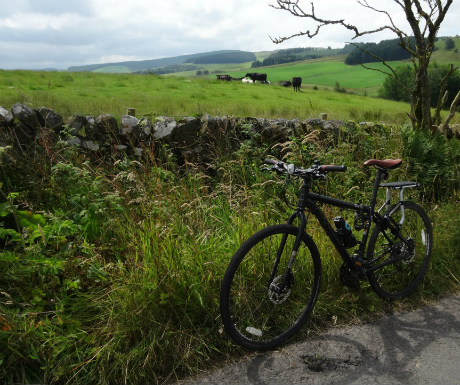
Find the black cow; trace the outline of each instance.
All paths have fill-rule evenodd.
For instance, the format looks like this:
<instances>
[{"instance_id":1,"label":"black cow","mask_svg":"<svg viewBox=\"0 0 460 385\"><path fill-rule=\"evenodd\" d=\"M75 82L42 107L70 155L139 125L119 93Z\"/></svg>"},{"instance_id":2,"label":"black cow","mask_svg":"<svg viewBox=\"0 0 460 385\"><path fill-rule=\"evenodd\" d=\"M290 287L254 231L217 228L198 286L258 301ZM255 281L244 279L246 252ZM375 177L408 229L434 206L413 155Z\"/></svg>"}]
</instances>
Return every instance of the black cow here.
<instances>
[{"instance_id":1,"label":"black cow","mask_svg":"<svg viewBox=\"0 0 460 385\"><path fill-rule=\"evenodd\" d=\"M290 87L291 85L291 81L282 81L280 84L281 86L286 87Z\"/></svg>"},{"instance_id":2,"label":"black cow","mask_svg":"<svg viewBox=\"0 0 460 385\"><path fill-rule=\"evenodd\" d=\"M218 74L220 75L216 75L217 79L220 80L231 81L232 79L230 75L222 75Z\"/></svg>"},{"instance_id":3,"label":"black cow","mask_svg":"<svg viewBox=\"0 0 460 385\"><path fill-rule=\"evenodd\" d=\"M300 77L295 77L293 78L292 79L292 84L294 88L294 91L300 91L302 80L302 78Z\"/></svg>"},{"instance_id":4,"label":"black cow","mask_svg":"<svg viewBox=\"0 0 460 385\"><path fill-rule=\"evenodd\" d=\"M259 81L262 83L267 84L267 74L265 73L248 73L244 76L247 77L248 77L254 82Z\"/></svg>"}]
</instances>

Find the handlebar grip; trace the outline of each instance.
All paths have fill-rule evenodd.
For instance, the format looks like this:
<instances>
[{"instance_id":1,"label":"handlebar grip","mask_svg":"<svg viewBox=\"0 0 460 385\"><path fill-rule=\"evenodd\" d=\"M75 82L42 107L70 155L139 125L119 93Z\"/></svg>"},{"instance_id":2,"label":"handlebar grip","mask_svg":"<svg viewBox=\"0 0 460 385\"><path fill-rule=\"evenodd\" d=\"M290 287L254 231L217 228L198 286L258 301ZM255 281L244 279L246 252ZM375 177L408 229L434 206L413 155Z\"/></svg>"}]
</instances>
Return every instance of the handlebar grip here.
<instances>
[{"instance_id":1,"label":"handlebar grip","mask_svg":"<svg viewBox=\"0 0 460 385\"><path fill-rule=\"evenodd\" d=\"M321 171L326 172L345 172L347 169L348 168L344 165L322 165L320 168Z\"/></svg>"},{"instance_id":2,"label":"handlebar grip","mask_svg":"<svg viewBox=\"0 0 460 385\"><path fill-rule=\"evenodd\" d=\"M277 161L272 159L266 158L268 159L264 159L264 163L266 164L275 165L279 162Z\"/></svg>"}]
</instances>

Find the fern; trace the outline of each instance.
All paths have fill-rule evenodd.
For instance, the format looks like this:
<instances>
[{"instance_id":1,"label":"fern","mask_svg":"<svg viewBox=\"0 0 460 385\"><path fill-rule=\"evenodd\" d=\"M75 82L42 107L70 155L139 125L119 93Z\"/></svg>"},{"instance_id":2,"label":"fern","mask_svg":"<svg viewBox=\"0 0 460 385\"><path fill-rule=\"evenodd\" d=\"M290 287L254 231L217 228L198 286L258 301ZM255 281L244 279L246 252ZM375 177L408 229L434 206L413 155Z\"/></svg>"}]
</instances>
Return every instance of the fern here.
<instances>
[{"instance_id":1,"label":"fern","mask_svg":"<svg viewBox=\"0 0 460 385\"><path fill-rule=\"evenodd\" d=\"M445 136L438 134L432 135L428 133L420 131L406 132L405 158L408 160L408 174L414 176L415 179L422 184L422 188L423 194L426 199L432 198L436 201L442 200L449 197L454 193L458 194L460 186L460 145L458 141L449 141Z\"/></svg>"}]
</instances>

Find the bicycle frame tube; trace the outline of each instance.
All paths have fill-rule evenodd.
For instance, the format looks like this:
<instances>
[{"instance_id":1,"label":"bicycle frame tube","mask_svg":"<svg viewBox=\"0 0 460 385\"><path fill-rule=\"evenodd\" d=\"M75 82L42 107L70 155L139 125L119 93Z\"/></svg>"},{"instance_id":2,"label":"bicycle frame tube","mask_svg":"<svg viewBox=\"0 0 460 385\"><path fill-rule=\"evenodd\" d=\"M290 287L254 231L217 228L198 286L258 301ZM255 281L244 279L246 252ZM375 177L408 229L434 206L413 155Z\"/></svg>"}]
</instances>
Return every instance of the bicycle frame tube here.
<instances>
[{"instance_id":1,"label":"bicycle frame tube","mask_svg":"<svg viewBox=\"0 0 460 385\"><path fill-rule=\"evenodd\" d=\"M357 269L351 258L350 255L345 247L338 237L335 231L327 219L323 212L316 204L313 200L308 199L305 203L306 205L305 207L316 217L321 226L324 230L343 260L348 266L351 269Z\"/></svg>"},{"instance_id":2,"label":"bicycle frame tube","mask_svg":"<svg viewBox=\"0 0 460 385\"><path fill-rule=\"evenodd\" d=\"M360 243L358 253L360 257L364 256L372 220L370 219L374 216L378 214L379 220L383 218L377 213L375 213L375 208L380 181L387 175L387 171L379 169L377 174L371 199L369 206L354 203L311 192L309 181L305 181L301 188L297 209L295 213L289 218L288 223L292 223L298 217L301 221L299 231L294 248L296 253L300 244L301 237L306 227L306 219L303 211L307 208L316 218L337 250L344 261L350 269L356 269L357 267L343 244L338 237L335 231L327 219L322 211L315 202L318 202L350 210L364 214L369 218L364 228L364 233Z\"/></svg>"}]
</instances>

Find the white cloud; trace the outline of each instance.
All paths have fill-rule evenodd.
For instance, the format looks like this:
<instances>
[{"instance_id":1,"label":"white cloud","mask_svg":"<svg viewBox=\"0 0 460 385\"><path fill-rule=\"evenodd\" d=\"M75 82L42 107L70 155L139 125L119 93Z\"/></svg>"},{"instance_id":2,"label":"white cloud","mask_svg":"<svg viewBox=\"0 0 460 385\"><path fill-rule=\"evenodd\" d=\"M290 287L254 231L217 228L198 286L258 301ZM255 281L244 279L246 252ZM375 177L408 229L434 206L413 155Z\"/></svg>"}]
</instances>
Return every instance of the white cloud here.
<instances>
[{"instance_id":1,"label":"white cloud","mask_svg":"<svg viewBox=\"0 0 460 385\"><path fill-rule=\"evenodd\" d=\"M313 30L314 26L301 18L296 18L285 12L269 7L269 3L275 4L275 0L202 0L198 2L183 0L134 0L123 2L112 0L15 0L14 6L8 6L5 0L0 0L0 50L0 68L41 68L43 63L48 67L65 68L69 66L109 61L140 60L225 49L237 49L253 51L260 51L302 46L324 46L341 47L353 37L352 33L340 27L331 26L323 29L320 35L311 40L304 37L290 40L280 45L275 45L269 38L289 35L308 29ZM369 28L387 22L385 15L366 10L354 0L316 0L315 7L317 14L328 18L344 18L348 21ZM459 0L455 0L440 31L441 36L458 34L457 20L460 7ZM389 11L397 23L406 23L404 16L393 0L367 0L376 7ZM382 33L375 36L368 36L360 40L375 41L395 37L390 33ZM311 1L305 0L302 4L307 10Z\"/></svg>"}]
</instances>

